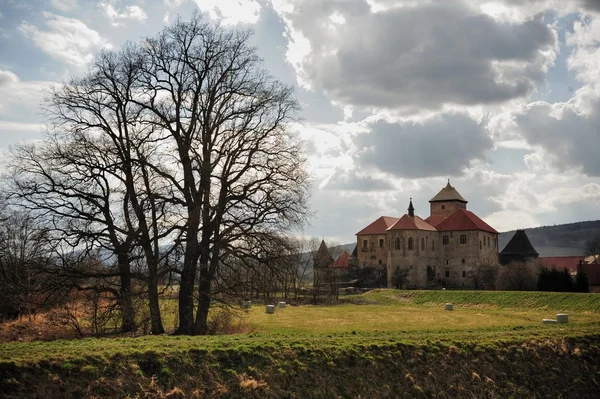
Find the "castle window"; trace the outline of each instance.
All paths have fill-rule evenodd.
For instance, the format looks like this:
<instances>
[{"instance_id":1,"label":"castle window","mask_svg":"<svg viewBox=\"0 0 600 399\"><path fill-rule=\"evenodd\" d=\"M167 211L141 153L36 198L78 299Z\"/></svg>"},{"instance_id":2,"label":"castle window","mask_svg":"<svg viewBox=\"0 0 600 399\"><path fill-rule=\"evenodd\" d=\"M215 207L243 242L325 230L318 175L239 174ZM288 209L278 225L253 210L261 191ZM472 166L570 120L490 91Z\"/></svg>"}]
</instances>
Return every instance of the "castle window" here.
<instances>
[{"instance_id":1,"label":"castle window","mask_svg":"<svg viewBox=\"0 0 600 399\"><path fill-rule=\"evenodd\" d=\"M398 250L400 249L400 239L401 238L397 237L395 239L395 249Z\"/></svg>"},{"instance_id":2,"label":"castle window","mask_svg":"<svg viewBox=\"0 0 600 399\"><path fill-rule=\"evenodd\" d=\"M409 237L408 242L408 250L412 250L414 249L414 245L413 238L411 237Z\"/></svg>"},{"instance_id":3,"label":"castle window","mask_svg":"<svg viewBox=\"0 0 600 399\"><path fill-rule=\"evenodd\" d=\"M384 248L384 239L379 239L379 246L380 248Z\"/></svg>"},{"instance_id":4,"label":"castle window","mask_svg":"<svg viewBox=\"0 0 600 399\"><path fill-rule=\"evenodd\" d=\"M421 250L424 251L425 249L425 238L422 238L421 241Z\"/></svg>"},{"instance_id":5,"label":"castle window","mask_svg":"<svg viewBox=\"0 0 600 399\"><path fill-rule=\"evenodd\" d=\"M367 248L368 246L368 240L363 240L363 248Z\"/></svg>"},{"instance_id":6,"label":"castle window","mask_svg":"<svg viewBox=\"0 0 600 399\"><path fill-rule=\"evenodd\" d=\"M442 205L441 208L443 210L445 210L445 205Z\"/></svg>"},{"instance_id":7,"label":"castle window","mask_svg":"<svg viewBox=\"0 0 600 399\"><path fill-rule=\"evenodd\" d=\"M461 263L464 264L465 264L465 259L463 258Z\"/></svg>"},{"instance_id":8,"label":"castle window","mask_svg":"<svg viewBox=\"0 0 600 399\"><path fill-rule=\"evenodd\" d=\"M443 235L443 245L449 245L449 236L447 235Z\"/></svg>"},{"instance_id":9,"label":"castle window","mask_svg":"<svg viewBox=\"0 0 600 399\"><path fill-rule=\"evenodd\" d=\"M482 249L482 242L480 239L480 249Z\"/></svg>"},{"instance_id":10,"label":"castle window","mask_svg":"<svg viewBox=\"0 0 600 399\"><path fill-rule=\"evenodd\" d=\"M379 265L383 264L382 263L382 260L381 259L378 261Z\"/></svg>"},{"instance_id":11,"label":"castle window","mask_svg":"<svg viewBox=\"0 0 600 399\"><path fill-rule=\"evenodd\" d=\"M460 237L460 244L464 244L463 245L467 243L467 238L466 234L461 234Z\"/></svg>"},{"instance_id":12,"label":"castle window","mask_svg":"<svg viewBox=\"0 0 600 399\"><path fill-rule=\"evenodd\" d=\"M445 272L445 277L448 278L450 277L450 272L451 271L447 270Z\"/></svg>"},{"instance_id":13,"label":"castle window","mask_svg":"<svg viewBox=\"0 0 600 399\"><path fill-rule=\"evenodd\" d=\"M464 269L462 272L462 277L465 278L466 278L466 272Z\"/></svg>"},{"instance_id":14,"label":"castle window","mask_svg":"<svg viewBox=\"0 0 600 399\"><path fill-rule=\"evenodd\" d=\"M447 266L449 265L449 260L445 260L446 267Z\"/></svg>"}]
</instances>

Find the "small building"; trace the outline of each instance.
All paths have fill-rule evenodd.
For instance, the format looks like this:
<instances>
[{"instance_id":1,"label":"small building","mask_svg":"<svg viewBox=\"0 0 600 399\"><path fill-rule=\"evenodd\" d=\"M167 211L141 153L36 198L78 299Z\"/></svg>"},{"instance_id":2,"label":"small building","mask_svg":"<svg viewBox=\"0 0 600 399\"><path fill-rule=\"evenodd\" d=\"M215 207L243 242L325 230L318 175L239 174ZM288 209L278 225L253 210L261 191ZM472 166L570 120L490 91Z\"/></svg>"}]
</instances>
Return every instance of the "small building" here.
<instances>
[{"instance_id":1,"label":"small building","mask_svg":"<svg viewBox=\"0 0 600 399\"><path fill-rule=\"evenodd\" d=\"M499 260L501 265L505 265L512 262L524 262L537 259L539 255L531 243L524 230L516 230L515 234L510 240L505 247L499 254Z\"/></svg>"}]
</instances>

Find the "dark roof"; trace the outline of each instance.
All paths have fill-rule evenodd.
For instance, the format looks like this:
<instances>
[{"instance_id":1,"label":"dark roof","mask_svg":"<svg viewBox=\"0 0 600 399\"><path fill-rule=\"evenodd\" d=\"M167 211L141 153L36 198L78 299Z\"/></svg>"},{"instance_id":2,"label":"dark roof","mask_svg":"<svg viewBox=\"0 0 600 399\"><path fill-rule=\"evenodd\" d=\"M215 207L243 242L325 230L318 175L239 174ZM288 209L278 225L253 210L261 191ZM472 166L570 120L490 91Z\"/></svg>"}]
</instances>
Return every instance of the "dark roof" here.
<instances>
[{"instance_id":1,"label":"dark roof","mask_svg":"<svg viewBox=\"0 0 600 399\"><path fill-rule=\"evenodd\" d=\"M314 256L315 263L316 262L321 263L324 267L324 263L331 262L333 261L333 258L332 258L327 246L324 241L323 239L317 251Z\"/></svg>"},{"instance_id":2,"label":"dark roof","mask_svg":"<svg viewBox=\"0 0 600 399\"><path fill-rule=\"evenodd\" d=\"M454 200L466 203L469 202L463 198L457 191L454 187L450 185L448 180L448 184L435 196L428 202L454 201Z\"/></svg>"},{"instance_id":3,"label":"dark roof","mask_svg":"<svg viewBox=\"0 0 600 399\"><path fill-rule=\"evenodd\" d=\"M484 231L496 234L498 234L498 232L472 212L464 209L459 209L437 224L435 227L438 231Z\"/></svg>"},{"instance_id":4,"label":"dark roof","mask_svg":"<svg viewBox=\"0 0 600 399\"><path fill-rule=\"evenodd\" d=\"M391 231L394 230L417 230L436 231L436 228L432 226L426 222L418 216L411 216L406 214L390 227L387 229Z\"/></svg>"},{"instance_id":5,"label":"dark roof","mask_svg":"<svg viewBox=\"0 0 600 399\"><path fill-rule=\"evenodd\" d=\"M357 233L355 235L381 235L386 234L386 230L392 225L400 219L393 217L382 216Z\"/></svg>"},{"instance_id":6,"label":"dark roof","mask_svg":"<svg viewBox=\"0 0 600 399\"><path fill-rule=\"evenodd\" d=\"M527 236L524 230L516 230L515 234L510 240L505 247L500 253L500 255L509 255L526 256L537 257L539 254L535 250L533 246Z\"/></svg>"}]
</instances>

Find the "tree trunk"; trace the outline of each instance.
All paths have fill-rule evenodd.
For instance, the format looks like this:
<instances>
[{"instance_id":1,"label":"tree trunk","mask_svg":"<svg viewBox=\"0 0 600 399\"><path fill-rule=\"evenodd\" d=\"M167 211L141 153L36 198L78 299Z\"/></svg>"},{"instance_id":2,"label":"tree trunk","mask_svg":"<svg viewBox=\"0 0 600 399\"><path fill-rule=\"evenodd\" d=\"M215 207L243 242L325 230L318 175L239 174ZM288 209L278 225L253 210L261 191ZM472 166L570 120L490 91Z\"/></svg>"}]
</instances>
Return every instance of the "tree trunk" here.
<instances>
[{"instance_id":1,"label":"tree trunk","mask_svg":"<svg viewBox=\"0 0 600 399\"><path fill-rule=\"evenodd\" d=\"M187 256L186 256L180 282L179 293L179 325L175 333L179 335L191 335L193 332L194 321L193 314L194 306L193 299L193 295L195 276L195 267L191 264L194 260Z\"/></svg>"},{"instance_id":2,"label":"tree trunk","mask_svg":"<svg viewBox=\"0 0 600 399\"><path fill-rule=\"evenodd\" d=\"M199 284L198 290L199 294L199 301L198 308L196 316L195 324L194 333L200 335L206 335L208 332L208 327L207 323L210 306L210 295L211 285L212 279L208 276L204 276L201 280Z\"/></svg>"},{"instance_id":3,"label":"tree trunk","mask_svg":"<svg viewBox=\"0 0 600 399\"><path fill-rule=\"evenodd\" d=\"M129 264L128 255L125 253L117 255L121 286L120 287L120 293L119 303L121 311L121 332L125 333L136 331L135 310L133 303L132 281Z\"/></svg>"},{"instance_id":4,"label":"tree trunk","mask_svg":"<svg viewBox=\"0 0 600 399\"><path fill-rule=\"evenodd\" d=\"M151 323L151 333L154 335L164 334L164 328L162 323L159 300L158 289L158 283L157 266L155 260L154 261L152 265L148 265L149 272L148 285L148 291L149 307Z\"/></svg>"}]
</instances>

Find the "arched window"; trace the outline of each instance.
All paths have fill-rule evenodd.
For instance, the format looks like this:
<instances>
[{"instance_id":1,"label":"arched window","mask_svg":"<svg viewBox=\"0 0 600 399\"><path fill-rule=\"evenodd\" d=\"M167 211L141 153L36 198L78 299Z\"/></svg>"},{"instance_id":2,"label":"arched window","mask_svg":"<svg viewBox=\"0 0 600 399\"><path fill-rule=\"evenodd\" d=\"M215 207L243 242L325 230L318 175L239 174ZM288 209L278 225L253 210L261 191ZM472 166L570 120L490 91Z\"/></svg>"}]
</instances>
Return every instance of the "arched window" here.
<instances>
[{"instance_id":1,"label":"arched window","mask_svg":"<svg viewBox=\"0 0 600 399\"><path fill-rule=\"evenodd\" d=\"M422 238L421 241L421 250L424 251L425 249L425 238Z\"/></svg>"},{"instance_id":2,"label":"arched window","mask_svg":"<svg viewBox=\"0 0 600 399\"><path fill-rule=\"evenodd\" d=\"M413 250L414 248L413 238L411 237L409 237L408 242L408 250Z\"/></svg>"},{"instance_id":3,"label":"arched window","mask_svg":"<svg viewBox=\"0 0 600 399\"><path fill-rule=\"evenodd\" d=\"M400 239L401 238L397 237L395 239L395 249L398 250L400 249Z\"/></svg>"}]
</instances>

